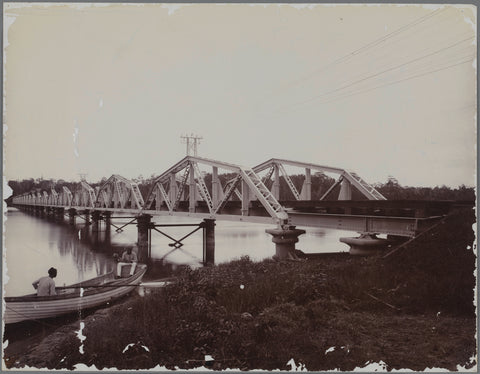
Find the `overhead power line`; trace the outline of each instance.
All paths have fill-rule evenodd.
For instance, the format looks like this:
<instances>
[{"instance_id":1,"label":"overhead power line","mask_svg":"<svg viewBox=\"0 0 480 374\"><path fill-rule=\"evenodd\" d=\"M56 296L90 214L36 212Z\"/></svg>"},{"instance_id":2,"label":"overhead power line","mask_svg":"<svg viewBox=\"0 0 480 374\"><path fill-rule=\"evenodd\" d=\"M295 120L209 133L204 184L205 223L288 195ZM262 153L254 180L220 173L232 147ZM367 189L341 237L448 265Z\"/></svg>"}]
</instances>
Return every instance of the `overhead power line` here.
<instances>
[{"instance_id":1,"label":"overhead power line","mask_svg":"<svg viewBox=\"0 0 480 374\"><path fill-rule=\"evenodd\" d=\"M448 46L435 51L413 59L381 71L379 72L357 80L332 90L328 91L304 101L296 103L290 107L294 107L293 108L310 103L319 99L320 98L345 89L354 85L376 77L378 76L405 66L421 60L432 56L444 51L452 48L458 45L474 38L474 36L469 37L454 43Z\"/></svg>"},{"instance_id":2,"label":"overhead power line","mask_svg":"<svg viewBox=\"0 0 480 374\"><path fill-rule=\"evenodd\" d=\"M326 70L330 67L335 66L350 59L355 56L364 52L395 36L412 28L417 25L422 23L433 17L438 15L446 10L448 8L441 8L434 11L411 22L379 38L374 40L355 50L329 63L318 69L313 71L299 79L287 84L283 88L283 90L299 84L312 76L317 74Z\"/></svg>"},{"instance_id":3,"label":"overhead power line","mask_svg":"<svg viewBox=\"0 0 480 374\"><path fill-rule=\"evenodd\" d=\"M423 73L411 76L406 78L393 81L380 85L370 88L355 92L345 95L333 98L328 99L328 100L317 103L318 105L325 104L341 100L358 94L362 94L368 92L381 88L413 79L415 79L426 75L435 73L444 70L457 66L467 63L472 62L476 55L471 55L473 56L469 56L467 60L463 60L457 63L446 66L433 70Z\"/></svg>"}]
</instances>

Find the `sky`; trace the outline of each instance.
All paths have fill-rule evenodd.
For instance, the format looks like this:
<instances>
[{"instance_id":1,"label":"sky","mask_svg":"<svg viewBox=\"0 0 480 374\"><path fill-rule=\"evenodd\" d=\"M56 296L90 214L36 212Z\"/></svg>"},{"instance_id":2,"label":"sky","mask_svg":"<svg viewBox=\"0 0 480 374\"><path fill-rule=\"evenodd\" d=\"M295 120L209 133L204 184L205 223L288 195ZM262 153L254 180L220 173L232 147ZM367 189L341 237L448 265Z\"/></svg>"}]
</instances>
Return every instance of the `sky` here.
<instances>
[{"instance_id":1,"label":"sky","mask_svg":"<svg viewBox=\"0 0 480 374\"><path fill-rule=\"evenodd\" d=\"M474 6L430 5L296 5L202 4L188 5L166 4L114 4L4 3L4 175L6 179L43 178L79 180L82 173L90 183L115 174L129 178L158 176L187 154L180 135L193 134L203 137L198 149L198 156L252 167L274 157L353 170L370 183L384 183L390 175L406 186L474 186L476 182L476 16Z\"/></svg>"}]
</instances>

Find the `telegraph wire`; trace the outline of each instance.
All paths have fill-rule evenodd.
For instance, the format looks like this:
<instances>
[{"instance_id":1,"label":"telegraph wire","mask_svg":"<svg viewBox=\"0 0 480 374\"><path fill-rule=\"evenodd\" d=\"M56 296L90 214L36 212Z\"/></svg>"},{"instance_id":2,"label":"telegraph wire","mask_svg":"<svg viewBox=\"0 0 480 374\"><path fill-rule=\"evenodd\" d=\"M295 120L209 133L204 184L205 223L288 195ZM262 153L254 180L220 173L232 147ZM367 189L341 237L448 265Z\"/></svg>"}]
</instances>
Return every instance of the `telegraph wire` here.
<instances>
[{"instance_id":1,"label":"telegraph wire","mask_svg":"<svg viewBox=\"0 0 480 374\"><path fill-rule=\"evenodd\" d=\"M372 41L361 47L345 55L310 73L297 80L285 85L282 90L284 90L290 87L297 85L303 81L314 75L326 70L332 66L337 66L338 64L348 60L364 51L374 47L383 42L393 37L398 34L403 32L417 25L422 23L431 18L447 10L449 8L440 8L405 25L395 30L390 33Z\"/></svg>"},{"instance_id":2,"label":"telegraph wire","mask_svg":"<svg viewBox=\"0 0 480 374\"><path fill-rule=\"evenodd\" d=\"M454 43L448 46L427 54L413 59L406 62L389 68L379 72L357 80L337 88L323 93L314 97L295 104L291 106L293 108L307 104L316 100L324 96L326 96L357 84L367 80L378 76L393 70L395 70L418 61L434 55L454 47L469 40L474 38L476 36L471 36L469 37Z\"/></svg>"},{"instance_id":3,"label":"telegraph wire","mask_svg":"<svg viewBox=\"0 0 480 374\"><path fill-rule=\"evenodd\" d=\"M327 97L316 103L320 105L340 100L362 93L371 91L376 89L394 84L425 75L449 68L454 66L468 62L474 59L475 55L469 55L467 56L463 56L461 60L458 63L458 56L455 57L454 63L449 65L440 67L436 69L416 74L400 79L391 81L387 83L372 87L368 88L361 89L354 91L345 92L333 97ZM467 60L462 60L467 57ZM450 63L451 58L448 62ZM424 70L425 68L419 69Z\"/></svg>"},{"instance_id":4,"label":"telegraph wire","mask_svg":"<svg viewBox=\"0 0 480 374\"><path fill-rule=\"evenodd\" d=\"M340 96L317 103L320 105L329 103L344 99L349 97L368 92L384 87L399 83L413 79L430 74L431 74L457 66L473 61L476 55L468 56L466 57L470 57L467 60L433 70L423 73L415 75L402 79L401 79L384 84L363 90L354 92L348 95Z\"/></svg>"}]
</instances>

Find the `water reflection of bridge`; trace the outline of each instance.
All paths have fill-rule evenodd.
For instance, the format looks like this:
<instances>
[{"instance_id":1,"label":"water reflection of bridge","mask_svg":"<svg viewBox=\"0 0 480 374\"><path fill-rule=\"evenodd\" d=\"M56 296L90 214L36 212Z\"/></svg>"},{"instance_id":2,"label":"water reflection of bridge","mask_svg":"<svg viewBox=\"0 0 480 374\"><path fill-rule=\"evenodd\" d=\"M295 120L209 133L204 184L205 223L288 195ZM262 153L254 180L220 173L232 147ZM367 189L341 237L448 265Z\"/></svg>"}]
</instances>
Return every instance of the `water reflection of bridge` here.
<instances>
[{"instance_id":1,"label":"water reflection of bridge","mask_svg":"<svg viewBox=\"0 0 480 374\"><path fill-rule=\"evenodd\" d=\"M138 247L142 258L148 256L151 235L154 230L168 236L150 219L155 215L181 216L203 219L193 230L204 230L204 262L214 262L214 223L216 219L250 222L273 223L277 225L276 229L268 230L276 244L277 255L284 256L291 254L300 234L304 232L295 227L320 227L356 231L364 235L385 234L396 237L413 237L432 226L436 220L456 207L452 202L413 201L389 201L355 172L327 166L276 159L272 159L253 168L249 168L210 159L187 156L161 174L151 184L149 192L142 195L138 183L114 174L100 186L93 188L84 181L79 182L74 192L64 185L55 186L49 191L34 191L13 197L13 203L18 207L42 214L60 216L67 214L72 225L78 216L92 224L92 232L99 232L100 222L104 222L107 230L114 228L121 231L121 224L136 224L138 228ZM319 198L312 199L312 171L316 177L327 174L338 176ZM126 223L113 223L115 212L132 214ZM281 192L292 199L280 200ZM182 240L173 239L175 245L181 245ZM298 178L292 179L292 171Z\"/></svg>"}]
</instances>

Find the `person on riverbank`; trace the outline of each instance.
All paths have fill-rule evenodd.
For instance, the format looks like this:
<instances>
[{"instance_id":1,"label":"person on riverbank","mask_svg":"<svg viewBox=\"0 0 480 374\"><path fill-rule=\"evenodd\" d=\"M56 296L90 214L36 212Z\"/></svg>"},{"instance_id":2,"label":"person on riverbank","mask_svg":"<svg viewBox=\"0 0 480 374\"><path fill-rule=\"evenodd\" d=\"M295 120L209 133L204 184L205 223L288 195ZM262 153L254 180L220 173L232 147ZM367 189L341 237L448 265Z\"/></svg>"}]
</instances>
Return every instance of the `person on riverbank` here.
<instances>
[{"instance_id":1,"label":"person on riverbank","mask_svg":"<svg viewBox=\"0 0 480 374\"><path fill-rule=\"evenodd\" d=\"M51 296L56 295L55 287L55 283L53 279L57 276L57 269L56 269L52 267L48 270L48 276L42 277L36 281L32 283L33 287L37 290L37 296Z\"/></svg>"},{"instance_id":2,"label":"person on riverbank","mask_svg":"<svg viewBox=\"0 0 480 374\"><path fill-rule=\"evenodd\" d=\"M131 265L130 274L130 275L134 275L135 270L138 260L136 253L129 247L123 253L117 265L117 276L121 278L121 275L122 267L126 265Z\"/></svg>"}]
</instances>

